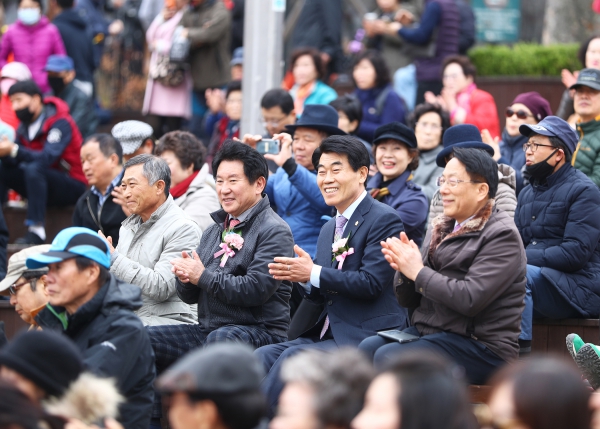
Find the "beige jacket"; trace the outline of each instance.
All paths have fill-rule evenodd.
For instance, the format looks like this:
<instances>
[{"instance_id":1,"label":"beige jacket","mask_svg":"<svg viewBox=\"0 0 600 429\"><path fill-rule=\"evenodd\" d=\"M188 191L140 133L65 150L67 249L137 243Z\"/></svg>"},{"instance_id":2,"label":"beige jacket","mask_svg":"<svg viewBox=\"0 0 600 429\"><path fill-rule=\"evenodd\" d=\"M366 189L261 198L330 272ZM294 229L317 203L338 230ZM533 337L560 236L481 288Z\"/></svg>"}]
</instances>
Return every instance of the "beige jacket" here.
<instances>
[{"instance_id":1,"label":"beige jacket","mask_svg":"<svg viewBox=\"0 0 600 429\"><path fill-rule=\"evenodd\" d=\"M191 306L182 302L176 295L176 276L171 270L170 260L181 256L181 252L196 249L200 241L201 231L197 224L170 197L154 212L146 222L142 222L140 215L133 215L127 218L121 226L118 246L111 256L111 272L121 280L139 286L142 292L143 306L136 312L144 324L149 326L186 323L197 323L197 311Z\"/></svg>"}]
</instances>

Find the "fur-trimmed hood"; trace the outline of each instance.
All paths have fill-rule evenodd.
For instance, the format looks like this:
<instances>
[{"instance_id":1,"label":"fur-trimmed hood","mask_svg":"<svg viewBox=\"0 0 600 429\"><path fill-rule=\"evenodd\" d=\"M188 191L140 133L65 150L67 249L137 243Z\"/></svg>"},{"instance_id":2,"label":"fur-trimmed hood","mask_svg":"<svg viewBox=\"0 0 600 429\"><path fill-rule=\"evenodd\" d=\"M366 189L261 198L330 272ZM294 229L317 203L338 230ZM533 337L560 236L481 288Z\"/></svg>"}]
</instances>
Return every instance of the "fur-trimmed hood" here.
<instances>
[{"instance_id":1,"label":"fur-trimmed hood","mask_svg":"<svg viewBox=\"0 0 600 429\"><path fill-rule=\"evenodd\" d=\"M116 387L116 381L111 378L101 378L88 372L83 372L69 387L65 393L59 398L53 397L43 402L43 406L47 413L69 419L77 419L89 425L103 421L107 417L114 418L118 418L118 407L125 400Z\"/></svg>"},{"instance_id":2,"label":"fur-trimmed hood","mask_svg":"<svg viewBox=\"0 0 600 429\"><path fill-rule=\"evenodd\" d=\"M458 231L453 232L456 221L453 219L443 214L439 215L432 220L431 224L432 230L429 251L429 257L433 254L441 242L449 238L455 237L469 233L481 231L485 226L492 214L495 203L494 199L489 199L485 206L476 213L472 218L467 220Z\"/></svg>"}]
</instances>

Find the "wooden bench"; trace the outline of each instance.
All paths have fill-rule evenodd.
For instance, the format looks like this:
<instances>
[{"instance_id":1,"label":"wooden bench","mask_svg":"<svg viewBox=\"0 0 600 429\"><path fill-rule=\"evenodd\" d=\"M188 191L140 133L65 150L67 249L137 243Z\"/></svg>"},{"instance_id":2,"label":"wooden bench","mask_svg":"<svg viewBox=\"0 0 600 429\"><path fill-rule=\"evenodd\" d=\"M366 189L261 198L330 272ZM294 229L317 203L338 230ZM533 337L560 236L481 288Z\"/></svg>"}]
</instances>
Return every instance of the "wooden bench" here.
<instances>
[{"instance_id":1,"label":"wooden bench","mask_svg":"<svg viewBox=\"0 0 600 429\"><path fill-rule=\"evenodd\" d=\"M577 334L587 343L600 344L600 327L598 319L540 319L534 320L533 327L532 354L556 354L565 357L570 358L565 342L566 336L571 333Z\"/></svg>"}]
</instances>

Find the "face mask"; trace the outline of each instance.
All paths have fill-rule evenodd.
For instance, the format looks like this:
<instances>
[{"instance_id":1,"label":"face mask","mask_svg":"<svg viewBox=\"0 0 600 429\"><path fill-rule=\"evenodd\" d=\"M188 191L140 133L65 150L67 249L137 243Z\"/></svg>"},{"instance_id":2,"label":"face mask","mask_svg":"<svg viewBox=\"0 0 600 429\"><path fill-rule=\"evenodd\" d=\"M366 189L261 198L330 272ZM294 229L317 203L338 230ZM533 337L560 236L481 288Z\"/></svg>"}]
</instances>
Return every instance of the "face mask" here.
<instances>
[{"instance_id":1,"label":"face mask","mask_svg":"<svg viewBox=\"0 0 600 429\"><path fill-rule=\"evenodd\" d=\"M8 92L11 86L18 82L14 79L10 78L3 78L0 82L0 92L5 95L8 95Z\"/></svg>"},{"instance_id":2,"label":"face mask","mask_svg":"<svg viewBox=\"0 0 600 429\"><path fill-rule=\"evenodd\" d=\"M34 115L29 109L29 106L15 111L15 113L18 119L22 122L26 124L30 124L32 120Z\"/></svg>"},{"instance_id":3,"label":"face mask","mask_svg":"<svg viewBox=\"0 0 600 429\"><path fill-rule=\"evenodd\" d=\"M533 178L537 179L538 181L542 181L551 175L554 171L555 166L550 165L547 161L559 150L556 149L544 160L535 164L526 167L526 172Z\"/></svg>"},{"instance_id":4,"label":"face mask","mask_svg":"<svg viewBox=\"0 0 600 429\"><path fill-rule=\"evenodd\" d=\"M55 96L59 96L59 95L64 89L66 85L62 77L50 77L49 75L48 80L49 86L51 87Z\"/></svg>"},{"instance_id":5,"label":"face mask","mask_svg":"<svg viewBox=\"0 0 600 429\"><path fill-rule=\"evenodd\" d=\"M41 12L39 8L23 8L18 10L18 18L22 23L26 25L31 26L39 22L41 16Z\"/></svg>"}]
</instances>

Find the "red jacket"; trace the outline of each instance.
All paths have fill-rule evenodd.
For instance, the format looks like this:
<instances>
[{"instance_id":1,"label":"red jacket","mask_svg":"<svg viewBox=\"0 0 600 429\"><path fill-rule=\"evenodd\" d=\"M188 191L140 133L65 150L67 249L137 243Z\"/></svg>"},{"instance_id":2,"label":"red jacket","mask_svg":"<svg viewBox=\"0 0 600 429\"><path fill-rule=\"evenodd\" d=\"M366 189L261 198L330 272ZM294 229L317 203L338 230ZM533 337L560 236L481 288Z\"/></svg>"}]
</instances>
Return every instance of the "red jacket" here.
<instances>
[{"instance_id":1,"label":"red jacket","mask_svg":"<svg viewBox=\"0 0 600 429\"><path fill-rule=\"evenodd\" d=\"M80 161L80 150L82 142L82 136L74 121L70 115L68 105L57 97L44 97L43 123L33 140L29 140L27 127L22 122L17 129L16 141L20 146L16 159L16 163L25 162L41 162L51 168L67 172L73 178L87 185Z\"/></svg>"},{"instance_id":2,"label":"red jacket","mask_svg":"<svg viewBox=\"0 0 600 429\"><path fill-rule=\"evenodd\" d=\"M0 97L0 120L10 125L16 130L19 126L20 122L16 116L16 114L12 108L12 104L11 104L9 96L3 93Z\"/></svg>"},{"instance_id":3,"label":"red jacket","mask_svg":"<svg viewBox=\"0 0 600 429\"><path fill-rule=\"evenodd\" d=\"M464 123L474 125L481 131L487 128L493 138L501 136L498 113L494 99L490 93L476 88L471 95L470 102L471 111L465 118Z\"/></svg>"}]
</instances>

